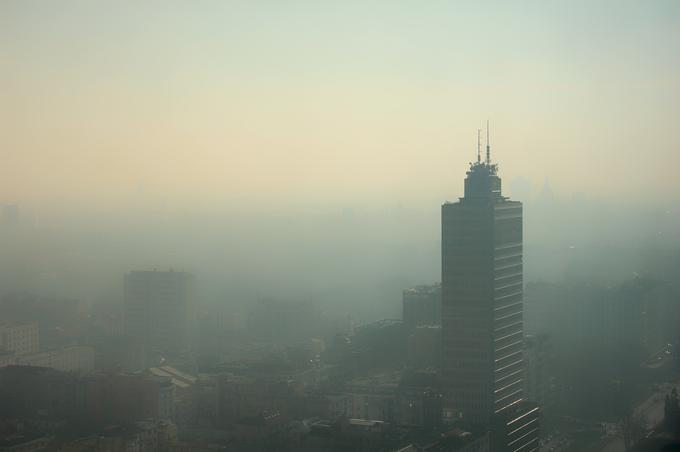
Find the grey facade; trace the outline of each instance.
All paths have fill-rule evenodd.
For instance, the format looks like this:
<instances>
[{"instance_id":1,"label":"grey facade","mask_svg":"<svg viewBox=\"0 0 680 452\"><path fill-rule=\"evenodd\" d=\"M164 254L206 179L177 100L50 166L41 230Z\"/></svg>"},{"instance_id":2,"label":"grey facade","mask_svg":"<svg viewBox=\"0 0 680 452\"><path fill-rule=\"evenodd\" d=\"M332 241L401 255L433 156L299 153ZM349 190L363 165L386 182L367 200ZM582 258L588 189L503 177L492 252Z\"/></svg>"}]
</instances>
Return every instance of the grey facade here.
<instances>
[{"instance_id":1,"label":"grey facade","mask_svg":"<svg viewBox=\"0 0 680 452\"><path fill-rule=\"evenodd\" d=\"M494 452L530 452L539 450L540 410L539 406L533 402L522 401L495 415L492 421L492 434L490 451Z\"/></svg>"},{"instance_id":2,"label":"grey facade","mask_svg":"<svg viewBox=\"0 0 680 452\"><path fill-rule=\"evenodd\" d=\"M403 291L403 321L405 326L408 330L412 330L419 326L432 326L441 324L441 284L423 285L407 289Z\"/></svg>"},{"instance_id":3,"label":"grey facade","mask_svg":"<svg viewBox=\"0 0 680 452\"><path fill-rule=\"evenodd\" d=\"M497 166L490 163L487 156L487 161L472 164L465 180L465 195L457 202L442 205L442 372L448 392L449 405L457 415L471 422L488 424L494 416L520 403L523 399L523 313L522 204L501 196L501 181L497 174Z\"/></svg>"}]
</instances>

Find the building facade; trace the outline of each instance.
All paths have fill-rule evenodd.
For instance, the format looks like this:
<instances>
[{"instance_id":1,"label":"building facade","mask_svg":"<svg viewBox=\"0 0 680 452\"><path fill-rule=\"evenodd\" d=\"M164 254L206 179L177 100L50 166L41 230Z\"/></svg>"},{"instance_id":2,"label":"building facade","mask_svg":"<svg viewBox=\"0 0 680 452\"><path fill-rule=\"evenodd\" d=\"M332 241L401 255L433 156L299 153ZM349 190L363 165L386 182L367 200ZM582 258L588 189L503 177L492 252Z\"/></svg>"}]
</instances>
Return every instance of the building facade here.
<instances>
[{"instance_id":1,"label":"building facade","mask_svg":"<svg viewBox=\"0 0 680 452\"><path fill-rule=\"evenodd\" d=\"M527 335L525 338L525 349L524 354L525 364L524 387L525 395L529 400L537 402L544 413L550 412L554 406L556 401L556 379L550 371L554 368L553 363L553 353L551 340L548 335L543 334L541 335Z\"/></svg>"},{"instance_id":2,"label":"building facade","mask_svg":"<svg viewBox=\"0 0 680 452\"><path fill-rule=\"evenodd\" d=\"M419 326L427 326L440 325L441 321L441 284L423 285L410 288L403 291L403 321L406 328L411 330Z\"/></svg>"},{"instance_id":3,"label":"building facade","mask_svg":"<svg viewBox=\"0 0 680 452\"><path fill-rule=\"evenodd\" d=\"M92 347L84 346L68 346L21 356L16 358L16 364L29 366L46 367L66 372L80 372L85 373L94 370L94 351Z\"/></svg>"},{"instance_id":4,"label":"building facade","mask_svg":"<svg viewBox=\"0 0 680 452\"><path fill-rule=\"evenodd\" d=\"M487 160L472 164L465 180L464 197L453 203L445 203L442 207L442 373L448 392L447 403L457 416L471 422L488 424L495 415L523 401L523 309L522 204L501 196L501 180L497 174L497 165L491 164L487 146Z\"/></svg>"},{"instance_id":5,"label":"building facade","mask_svg":"<svg viewBox=\"0 0 680 452\"><path fill-rule=\"evenodd\" d=\"M540 408L535 402L521 401L494 415L492 421L490 448L491 452L504 452L539 451L539 438Z\"/></svg>"},{"instance_id":6,"label":"building facade","mask_svg":"<svg viewBox=\"0 0 680 452\"><path fill-rule=\"evenodd\" d=\"M175 414L175 388L170 377L162 377L150 374L118 372L118 373L93 374L79 380L79 386L84 402L84 411L89 419L99 422L110 423L128 423L148 419L174 420Z\"/></svg>"},{"instance_id":7,"label":"building facade","mask_svg":"<svg viewBox=\"0 0 680 452\"><path fill-rule=\"evenodd\" d=\"M40 348L39 331L39 325L35 322L29 323L10 323L0 324L0 350L6 352L10 352L16 355L23 355L38 352Z\"/></svg>"}]
</instances>

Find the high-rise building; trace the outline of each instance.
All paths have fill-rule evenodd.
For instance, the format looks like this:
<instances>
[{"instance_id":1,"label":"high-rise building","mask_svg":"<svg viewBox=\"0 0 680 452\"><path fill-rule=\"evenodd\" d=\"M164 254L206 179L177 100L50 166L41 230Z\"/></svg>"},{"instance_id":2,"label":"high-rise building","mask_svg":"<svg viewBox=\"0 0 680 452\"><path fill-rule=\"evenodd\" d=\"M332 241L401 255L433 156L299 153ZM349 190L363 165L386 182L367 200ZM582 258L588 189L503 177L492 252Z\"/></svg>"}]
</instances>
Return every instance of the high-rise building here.
<instances>
[{"instance_id":1,"label":"high-rise building","mask_svg":"<svg viewBox=\"0 0 680 452\"><path fill-rule=\"evenodd\" d=\"M492 420L491 431L490 452L530 452L539 450L538 432L540 420L540 408L535 402L521 401L494 415Z\"/></svg>"},{"instance_id":2,"label":"high-rise building","mask_svg":"<svg viewBox=\"0 0 680 452\"><path fill-rule=\"evenodd\" d=\"M150 350L173 356L187 352L191 346L192 329L194 321L193 277L189 273L172 271L133 271L125 276L125 298L124 321L126 334L137 339Z\"/></svg>"},{"instance_id":3,"label":"high-rise building","mask_svg":"<svg viewBox=\"0 0 680 452\"><path fill-rule=\"evenodd\" d=\"M501 195L501 180L497 174L497 164L491 164L487 130L487 155L483 162L478 148L477 162L472 163L464 183L464 197L453 203L442 204L442 373L448 392L448 406L457 415L470 422L489 424L491 419L523 401L523 329L522 306L523 296L522 205Z\"/></svg>"}]
</instances>

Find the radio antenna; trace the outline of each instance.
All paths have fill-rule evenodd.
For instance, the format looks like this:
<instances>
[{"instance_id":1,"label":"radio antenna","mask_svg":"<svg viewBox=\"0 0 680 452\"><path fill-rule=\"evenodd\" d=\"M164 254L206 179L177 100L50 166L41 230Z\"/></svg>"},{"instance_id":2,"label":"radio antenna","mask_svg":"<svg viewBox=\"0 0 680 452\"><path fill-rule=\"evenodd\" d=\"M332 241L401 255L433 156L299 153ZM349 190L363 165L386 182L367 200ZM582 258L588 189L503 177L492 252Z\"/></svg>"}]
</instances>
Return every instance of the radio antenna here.
<instances>
[{"instance_id":1,"label":"radio antenna","mask_svg":"<svg viewBox=\"0 0 680 452\"><path fill-rule=\"evenodd\" d=\"M490 153L489 131L489 120L487 120L486 129L486 161L487 165L490 164L491 160Z\"/></svg>"}]
</instances>

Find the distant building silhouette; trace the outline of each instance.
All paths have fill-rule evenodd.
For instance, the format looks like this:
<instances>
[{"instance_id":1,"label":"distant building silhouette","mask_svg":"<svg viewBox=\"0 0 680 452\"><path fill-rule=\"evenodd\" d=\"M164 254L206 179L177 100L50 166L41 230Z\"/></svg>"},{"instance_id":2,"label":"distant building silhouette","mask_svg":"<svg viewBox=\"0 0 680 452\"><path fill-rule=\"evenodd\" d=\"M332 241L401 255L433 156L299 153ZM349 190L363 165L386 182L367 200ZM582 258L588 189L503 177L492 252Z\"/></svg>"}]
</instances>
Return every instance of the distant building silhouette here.
<instances>
[{"instance_id":1,"label":"distant building silhouette","mask_svg":"<svg viewBox=\"0 0 680 452\"><path fill-rule=\"evenodd\" d=\"M194 317L193 276L188 273L171 271L133 271L125 276L125 307L124 312L125 334L139 340L150 350L155 351L171 356L177 356L190 350Z\"/></svg>"},{"instance_id":2,"label":"distant building silhouette","mask_svg":"<svg viewBox=\"0 0 680 452\"><path fill-rule=\"evenodd\" d=\"M441 284L423 285L407 289L403 291L403 321L406 328L411 330L419 326L432 326L441 324Z\"/></svg>"},{"instance_id":3,"label":"distant building silhouette","mask_svg":"<svg viewBox=\"0 0 680 452\"><path fill-rule=\"evenodd\" d=\"M0 352L10 352L17 355L24 355L38 352L40 349L40 341L39 326L37 322L27 322L23 323L13 322L0 323Z\"/></svg>"}]
</instances>

